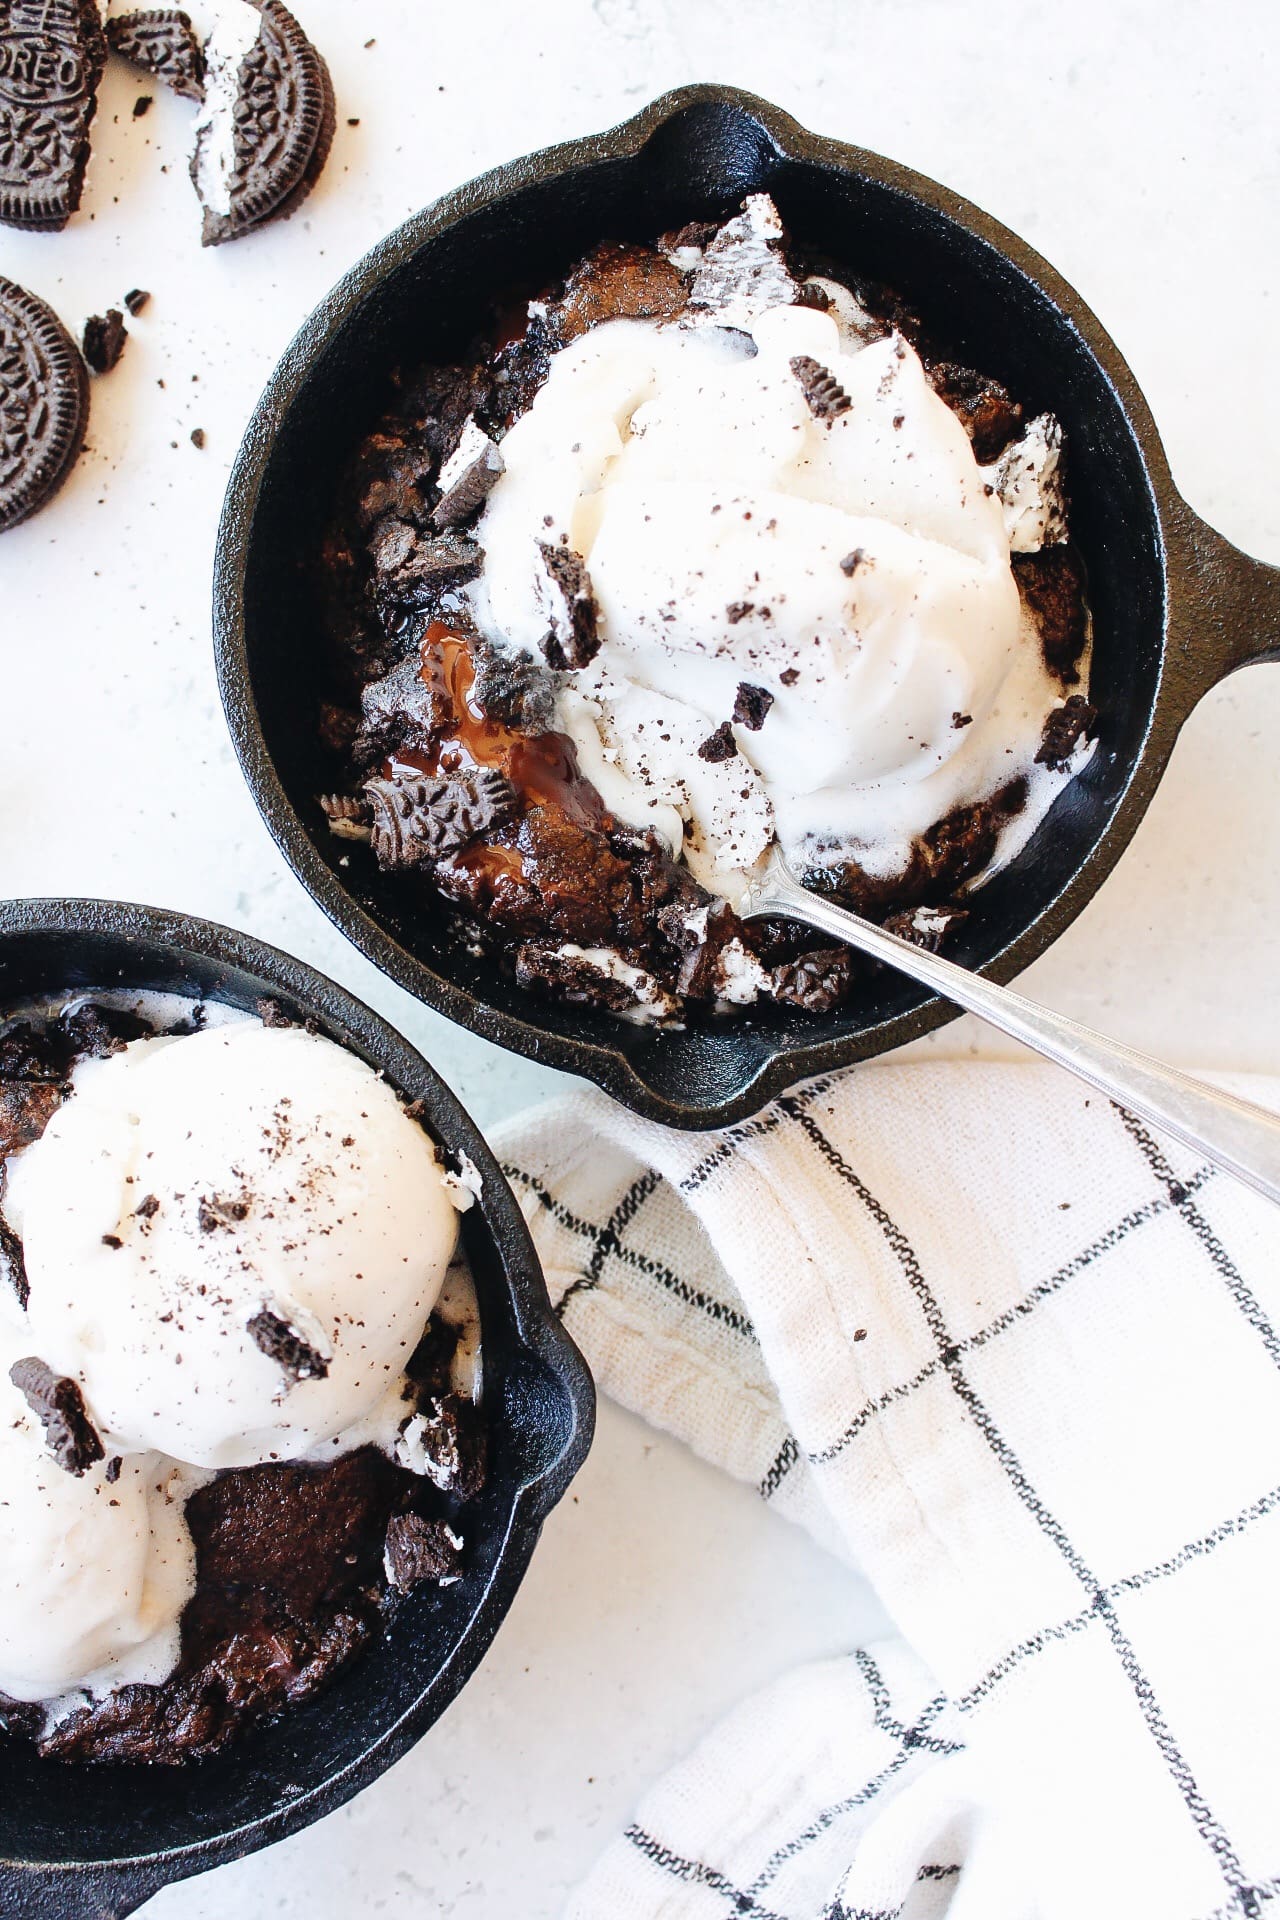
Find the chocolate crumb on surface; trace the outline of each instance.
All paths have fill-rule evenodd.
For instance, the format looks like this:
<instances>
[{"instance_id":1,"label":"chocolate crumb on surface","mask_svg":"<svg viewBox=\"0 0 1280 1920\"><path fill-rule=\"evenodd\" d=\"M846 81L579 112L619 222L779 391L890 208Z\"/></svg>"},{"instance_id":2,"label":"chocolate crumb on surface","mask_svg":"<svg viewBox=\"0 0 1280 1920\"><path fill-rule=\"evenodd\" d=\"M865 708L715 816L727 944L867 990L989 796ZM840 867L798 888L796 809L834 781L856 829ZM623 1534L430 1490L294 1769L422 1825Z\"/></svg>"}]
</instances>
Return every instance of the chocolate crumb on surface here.
<instances>
[{"instance_id":1,"label":"chocolate crumb on surface","mask_svg":"<svg viewBox=\"0 0 1280 1920\"><path fill-rule=\"evenodd\" d=\"M136 317L147 305L151 298L149 291L136 287L125 294L123 303L125 308L131 316Z\"/></svg>"},{"instance_id":2,"label":"chocolate crumb on surface","mask_svg":"<svg viewBox=\"0 0 1280 1920\"><path fill-rule=\"evenodd\" d=\"M714 731L697 749L698 757L710 763L719 763L734 757L738 751L737 744L732 729L732 723L726 719Z\"/></svg>"},{"instance_id":3,"label":"chocolate crumb on surface","mask_svg":"<svg viewBox=\"0 0 1280 1920\"><path fill-rule=\"evenodd\" d=\"M792 667L782 671L779 676L780 684L789 687L795 685L800 677L799 669Z\"/></svg>"},{"instance_id":4,"label":"chocolate crumb on surface","mask_svg":"<svg viewBox=\"0 0 1280 1920\"><path fill-rule=\"evenodd\" d=\"M732 718L733 722L751 731L760 731L776 697L766 688L743 681L738 686Z\"/></svg>"},{"instance_id":5,"label":"chocolate crumb on surface","mask_svg":"<svg viewBox=\"0 0 1280 1920\"><path fill-rule=\"evenodd\" d=\"M200 427L191 429L190 438L192 445L198 450L202 450L206 444L206 434L204 429Z\"/></svg>"},{"instance_id":6,"label":"chocolate crumb on surface","mask_svg":"<svg viewBox=\"0 0 1280 1920\"><path fill-rule=\"evenodd\" d=\"M153 96L145 94L137 96L132 111L132 117L137 119L145 116L153 104Z\"/></svg>"},{"instance_id":7,"label":"chocolate crumb on surface","mask_svg":"<svg viewBox=\"0 0 1280 1920\"><path fill-rule=\"evenodd\" d=\"M9 1376L43 1426L47 1444L59 1465L78 1477L105 1456L102 1442L88 1415L79 1385L71 1378L57 1375L43 1360L33 1356L20 1359L11 1366Z\"/></svg>"},{"instance_id":8,"label":"chocolate crumb on surface","mask_svg":"<svg viewBox=\"0 0 1280 1920\"><path fill-rule=\"evenodd\" d=\"M865 558L864 549L855 549L841 558L839 563L840 569L847 577L852 577Z\"/></svg>"},{"instance_id":9,"label":"chocolate crumb on surface","mask_svg":"<svg viewBox=\"0 0 1280 1920\"><path fill-rule=\"evenodd\" d=\"M115 1484L119 1481L123 1464L122 1456L117 1455L109 1459L104 1470L104 1478L107 1484Z\"/></svg>"},{"instance_id":10,"label":"chocolate crumb on surface","mask_svg":"<svg viewBox=\"0 0 1280 1920\"><path fill-rule=\"evenodd\" d=\"M265 1306L247 1324L247 1329L255 1344L265 1355L279 1366L290 1387L305 1379L322 1379L328 1376L329 1358L310 1345L302 1333L285 1318Z\"/></svg>"},{"instance_id":11,"label":"chocolate crumb on surface","mask_svg":"<svg viewBox=\"0 0 1280 1920\"><path fill-rule=\"evenodd\" d=\"M422 1582L457 1579L463 1566L460 1539L442 1519L429 1520L414 1512L392 1516L387 1527L385 1554L387 1576L396 1589L407 1592Z\"/></svg>"},{"instance_id":12,"label":"chocolate crumb on surface","mask_svg":"<svg viewBox=\"0 0 1280 1920\"><path fill-rule=\"evenodd\" d=\"M113 369L122 357L128 336L120 309L110 308L105 315L93 315L86 321L83 334L83 351L86 362L95 373L103 374Z\"/></svg>"},{"instance_id":13,"label":"chocolate crumb on surface","mask_svg":"<svg viewBox=\"0 0 1280 1920\"><path fill-rule=\"evenodd\" d=\"M805 399L815 419L828 426L852 406L851 398L827 368L812 356L800 355L791 358L789 366L800 386Z\"/></svg>"},{"instance_id":14,"label":"chocolate crumb on surface","mask_svg":"<svg viewBox=\"0 0 1280 1920\"><path fill-rule=\"evenodd\" d=\"M1045 721L1042 742L1035 761L1057 771L1065 768L1080 740L1088 735L1097 720L1097 710L1087 699L1077 694L1069 697L1064 704L1050 712Z\"/></svg>"}]
</instances>

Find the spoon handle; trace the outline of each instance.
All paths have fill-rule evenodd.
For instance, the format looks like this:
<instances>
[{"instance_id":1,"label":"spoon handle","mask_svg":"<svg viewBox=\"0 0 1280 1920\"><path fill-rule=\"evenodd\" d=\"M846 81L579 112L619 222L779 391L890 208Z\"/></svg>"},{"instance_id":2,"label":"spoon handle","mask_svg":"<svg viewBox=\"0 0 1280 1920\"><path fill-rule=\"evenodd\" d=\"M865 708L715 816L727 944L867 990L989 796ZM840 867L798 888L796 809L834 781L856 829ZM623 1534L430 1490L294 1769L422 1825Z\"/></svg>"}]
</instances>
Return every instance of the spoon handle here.
<instances>
[{"instance_id":1,"label":"spoon handle","mask_svg":"<svg viewBox=\"0 0 1280 1920\"><path fill-rule=\"evenodd\" d=\"M897 969L1091 1084L1110 1099L1182 1141L1274 1201L1280 1202L1280 1117L1110 1039L897 936L801 886L775 851L763 876L751 889L745 914L773 913L805 922Z\"/></svg>"}]
</instances>

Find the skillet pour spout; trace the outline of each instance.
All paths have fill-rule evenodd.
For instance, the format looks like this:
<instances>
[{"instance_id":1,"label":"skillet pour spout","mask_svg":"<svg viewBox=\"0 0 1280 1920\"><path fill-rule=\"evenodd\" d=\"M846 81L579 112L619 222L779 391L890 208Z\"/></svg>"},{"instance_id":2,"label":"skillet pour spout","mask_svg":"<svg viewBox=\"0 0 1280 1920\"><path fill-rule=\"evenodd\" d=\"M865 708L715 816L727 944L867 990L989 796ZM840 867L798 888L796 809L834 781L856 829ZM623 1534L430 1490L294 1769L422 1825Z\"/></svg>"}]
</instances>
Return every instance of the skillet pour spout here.
<instances>
[{"instance_id":1,"label":"skillet pour spout","mask_svg":"<svg viewBox=\"0 0 1280 1920\"><path fill-rule=\"evenodd\" d=\"M483 1339L488 1468L486 1486L467 1510L464 1574L451 1586L408 1594L388 1618L383 1632L326 1690L238 1738L225 1753L184 1767L67 1764L39 1758L31 1744L0 1732L0 1914L7 1920L113 1920L133 1912L164 1885L266 1846L336 1808L386 1770L435 1722L472 1673L501 1624L527 1568L544 1520L584 1461L592 1437L595 1397L588 1368L553 1311L521 1210L480 1132L433 1070L398 1033L334 982L248 935L159 909L92 900L0 901L0 1014L66 992L120 988L207 998L253 1011L265 996L375 1067L406 1100L420 1102L424 1126L448 1152L465 1154L480 1174L481 1198L462 1218L461 1234L476 1287Z\"/></svg>"},{"instance_id":2,"label":"skillet pour spout","mask_svg":"<svg viewBox=\"0 0 1280 1920\"><path fill-rule=\"evenodd\" d=\"M1095 638L1089 697L1100 713L1100 745L1016 861L982 888L950 952L960 964L1005 982L1038 956L1075 918L1115 865L1146 810L1182 725L1202 694L1241 665L1280 657L1280 572L1242 554L1197 518L1175 490L1150 412L1124 360L1081 298L1035 251L957 194L878 155L810 133L769 102L728 87L701 84L671 92L616 129L503 165L416 215L354 268L303 327L278 366L252 418L232 476L218 541L214 599L215 646L226 714L244 772L268 825L297 874L336 924L393 979L453 1019L514 1050L592 1079L630 1109L672 1125L699 1129L742 1121L798 1080L881 1054L955 1017L928 989L886 973L865 982L852 1002L822 1018L771 1005L715 1026L643 1029L574 1007L539 1002L453 937L430 898L411 912L383 875L352 877L314 802L324 787L322 750L303 714L314 700L316 605L307 579L341 464L377 416L396 363L460 354L495 299L514 283L551 283L603 238L642 238L732 209L749 191L768 190L794 236L848 270L893 286L962 360L996 376L1033 412L1050 409L1063 422L1071 455L1072 536L1088 572Z\"/></svg>"}]
</instances>

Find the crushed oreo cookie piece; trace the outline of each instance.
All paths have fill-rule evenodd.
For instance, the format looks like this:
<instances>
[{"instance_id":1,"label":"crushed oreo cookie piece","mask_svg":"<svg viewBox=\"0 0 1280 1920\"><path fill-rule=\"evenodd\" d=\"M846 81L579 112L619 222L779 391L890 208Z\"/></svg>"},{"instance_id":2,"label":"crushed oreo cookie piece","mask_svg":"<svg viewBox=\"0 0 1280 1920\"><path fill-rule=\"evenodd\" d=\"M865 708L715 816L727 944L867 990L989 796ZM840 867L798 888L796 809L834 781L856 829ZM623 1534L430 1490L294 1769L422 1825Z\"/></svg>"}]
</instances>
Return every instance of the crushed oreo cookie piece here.
<instances>
[{"instance_id":1,"label":"crushed oreo cookie piece","mask_svg":"<svg viewBox=\"0 0 1280 1920\"><path fill-rule=\"evenodd\" d=\"M13 1293L19 1306L25 1310L29 1297L29 1286L22 1243L0 1213L0 1286L7 1286Z\"/></svg>"},{"instance_id":2,"label":"crushed oreo cookie piece","mask_svg":"<svg viewBox=\"0 0 1280 1920\"><path fill-rule=\"evenodd\" d=\"M56 1375L44 1361L35 1357L26 1357L14 1362L9 1371L9 1377L43 1425L47 1445L61 1467L78 1477L104 1457L105 1448L88 1415L80 1387L72 1378Z\"/></svg>"},{"instance_id":3,"label":"crushed oreo cookie piece","mask_svg":"<svg viewBox=\"0 0 1280 1920\"><path fill-rule=\"evenodd\" d=\"M124 307L131 317L135 317L142 312L149 303L151 295L147 290L136 288L126 293L123 300Z\"/></svg>"},{"instance_id":4,"label":"crushed oreo cookie piece","mask_svg":"<svg viewBox=\"0 0 1280 1920\"><path fill-rule=\"evenodd\" d=\"M579 555L570 548L538 542L549 584L548 602L549 630L542 643L543 651L549 665L556 671L572 671L588 665L599 650L600 642L597 625L597 608L588 572Z\"/></svg>"},{"instance_id":5,"label":"crushed oreo cookie piece","mask_svg":"<svg viewBox=\"0 0 1280 1920\"><path fill-rule=\"evenodd\" d=\"M709 241L693 274L688 296L690 307L708 310L708 318L725 327L744 326L766 308L793 302L797 287L783 254L784 231L777 210L766 193L748 195L739 214L724 224Z\"/></svg>"},{"instance_id":6,"label":"crushed oreo cookie piece","mask_svg":"<svg viewBox=\"0 0 1280 1920\"><path fill-rule=\"evenodd\" d=\"M462 1539L442 1520L428 1520L413 1512L392 1516L387 1527L384 1567L387 1579L396 1590L406 1592L426 1581L438 1583L459 1578L462 1568Z\"/></svg>"},{"instance_id":7,"label":"crushed oreo cookie piece","mask_svg":"<svg viewBox=\"0 0 1280 1920\"><path fill-rule=\"evenodd\" d=\"M832 304L830 296L822 286L812 279L802 283L794 298L793 304L800 307L824 312L830 310Z\"/></svg>"},{"instance_id":8,"label":"crushed oreo cookie piece","mask_svg":"<svg viewBox=\"0 0 1280 1920\"><path fill-rule=\"evenodd\" d=\"M231 1231L248 1217L249 1205L246 1199L241 1196L214 1195L200 1197L197 1206L197 1221L201 1233L210 1233L221 1230Z\"/></svg>"},{"instance_id":9,"label":"crushed oreo cookie piece","mask_svg":"<svg viewBox=\"0 0 1280 1920\"><path fill-rule=\"evenodd\" d=\"M115 1454L108 1462L104 1470L104 1479L107 1484L114 1485L119 1481L123 1464L123 1457Z\"/></svg>"},{"instance_id":10,"label":"crushed oreo cookie piece","mask_svg":"<svg viewBox=\"0 0 1280 1920\"><path fill-rule=\"evenodd\" d=\"M65 328L46 304L11 281L0 277L0 532L18 524L47 504L64 481L82 447L89 406L88 379L83 359Z\"/></svg>"},{"instance_id":11,"label":"crushed oreo cookie piece","mask_svg":"<svg viewBox=\"0 0 1280 1920\"><path fill-rule=\"evenodd\" d=\"M368 843L371 837L371 813L368 803L358 797L334 794L318 796L318 803L326 816L331 834L338 838Z\"/></svg>"},{"instance_id":12,"label":"crushed oreo cookie piece","mask_svg":"<svg viewBox=\"0 0 1280 1920\"><path fill-rule=\"evenodd\" d=\"M1036 763L1045 765L1054 770L1066 769L1076 747L1089 733L1097 720L1097 709L1086 699L1079 694L1070 696L1064 704L1052 710L1046 718L1041 745L1036 756Z\"/></svg>"},{"instance_id":13,"label":"crushed oreo cookie piece","mask_svg":"<svg viewBox=\"0 0 1280 1920\"><path fill-rule=\"evenodd\" d=\"M1079 677L1079 663L1087 638L1084 572L1080 562L1069 545L1059 544L1045 547L1034 553L1012 553L1011 562L1019 593L1035 623L1045 663L1065 687L1075 684Z\"/></svg>"},{"instance_id":14,"label":"crushed oreo cookie piece","mask_svg":"<svg viewBox=\"0 0 1280 1920\"><path fill-rule=\"evenodd\" d=\"M106 45L97 0L0 0L0 222L30 231L61 230L79 206L89 151L89 132L97 104L97 90L106 61Z\"/></svg>"},{"instance_id":15,"label":"crushed oreo cookie piece","mask_svg":"<svg viewBox=\"0 0 1280 1920\"><path fill-rule=\"evenodd\" d=\"M800 677L799 669L793 667L783 670L779 675L780 684L790 687L796 684Z\"/></svg>"},{"instance_id":16,"label":"crushed oreo cookie piece","mask_svg":"<svg viewBox=\"0 0 1280 1920\"><path fill-rule=\"evenodd\" d=\"M281 1368L289 1388L306 1379L325 1379L329 1369L329 1357L311 1344L295 1325L265 1305L247 1324L247 1331L259 1350Z\"/></svg>"},{"instance_id":17,"label":"crushed oreo cookie piece","mask_svg":"<svg viewBox=\"0 0 1280 1920\"><path fill-rule=\"evenodd\" d=\"M106 35L111 50L138 69L164 82L178 95L200 103L204 96L205 60L202 46L188 15L180 10L155 8L114 16L106 21Z\"/></svg>"},{"instance_id":18,"label":"crushed oreo cookie piece","mask_svg":"<svg viewBox=\"0 0 1280 1920\"><path fill-rule=\"evenodd\" d=\"M432 526L441 531L460 525L478 511L506 468L499 446L471 418L465 425L457 446L441 468L438 479L440 497L430 516Z\"/></svg>"},{"instance_id":19,"label":"crushed oreo cookie piece","mask_svg":"<svg viewBox=\"0 0 1280 1920\"><path fill-rule=\"evenodd\" d=\"M933 953L939 952L943 942L970 917L966 910L949 906L922 905L890 915L883 923L884 929L911 944Z\"/></svg>"},{"instance_id":20,"label":"crushed oreo cookie piece","mask_svg":"<svg viewBox=\"0 0 1280 1920\"><path fill-rule=\"evenodd\" d=\"M841 559L839 563L840 570L848 577L852 577L865 559L865 553L863 549L857 548L852 550Z\"/></svg>"},{"instance_id":21,"label":"crushed oreo cookie piece","mask_svg":"<svg viewBox=\"0 0 1280 1920\"><path fill-rule=\"evenodd\" d=\"M481 768L455 776L372 779L365 784L364 793L369 808L371 846L380 866L387 868L427 866L471 844L475 839L511 818L516 808L516 792L505 776L496 768Z\"/></svg>"},{"instance_id":22,"label":"crushed oreo cookie piece","mask_svg":"<svg viewBox=\"0 0 1280 1920\"><path fill-rule=\"evenodd\" d=\"M375 568L375 596L380 605L411 609L429 606L444 588L457 585L478 572L483 553L477 543L455 532L426 537L404 522L390 519L381 525L370 546Z\"/></svg>"},{"instance_id":23,"label":"crushed oreo cookie piece","mask_svg":"<svg viewBox=\"0 0 1280 1920\"><path fill-rule=\"evenodd\" d=\"M555 723L555 686L544 664L523 653L506 653L482 643L472 646L476 671L470 697L488 719L534 736L553 730Z\"/></svg>"},{"instance_id":24,"label":"crushed oreo cookie piece","mask_svg":"<svg viewBox=\"0 0 1280 1920\"><path fill-rule=\"evenodd\" d=\"M707 762L714 764L722 762L735 756L738 751L737 743L732 730L732 723L726 719L713 732L697 749L698 757Z\"/></svg>"},{"instance_id":25,"label":"crushed oreo cookie piece","mask_svg":"<svg viewBox=\"0 0 1280 1920\"><path fill-rule=\"evenodd\" d=\"M763 687L742 681L737 689L732 717L733 723L752 731L760 731L775 699L774 693Z\"/></svg>"},{"instance_id":26,"label":"crushed oreo cookie piece","mask_svg":"<svg viewBox=\"0 0 1280 1920\"><path fill-rule=\"evenodd\" d=\"M103 374L110 371L119 363L127 343L128 335L122 312L110 307L105 315L92 315L85 323L82 345L84 359L94 373Z\"/></svg>"},{"instance_id":27,"label":"crushed oreo cookie piece","mask_svg":"<svg viewBox=\"0 0 1280 1920\"><path fill-rule=\"evenodd\" d=\"M546 941L528 941L517 948L513 961L517 983L527 990L544 994L548 997L617 1014L640 1014L646 1019L659 1020L677 1011L677 1003L651 973L625 963L621 970L595 959L590 952L567 944L558 946Z\"/></svg>"},{"instance_id":28,"label":"crushed oreo cookie piece","mask_svg":"<svg viewBox=\"0 0 1280 1920\"><path fill-rule=\"evenodd\" d=\"M280 1002L272 998L262 997L255 1001L255 1011L263 1026L272 1029L290 1029L298 1024L297 1020L289 1015Z\"/></svg>"},{"instance_id":29,"label":"crushed oreo cookie piece","mask_svg":"<svg viewBox=\"0 0 1280 1920\"><path fill-rule=\"evenodd\" d=\"M926 366L926 375L935 392L961 421L972 442L975 457L980 464L991 465L1021 430L1023 423L1023 409L1000 383L957 363L941 361Z\"/></svg>"},{"instance_id":30,"label":"crushed oreo cookie piece","mask_svg":"<svg viewBox=\"0 0 1280 1920\"><path fill-rule=\"evenodd\" d=\"M154 102L154 96L147 94L137 96L131 113L134 119L144 117L149 111Z\"/></svg>"},{"instance_id":31,"label":"crushed oreo cookie piece","mask_svg":"<svg viewBox=\"0 0 1280 1920\"><path fill-rule=\"evenodd\" d=\"M832 948L813 951L792 962L786 962L774 968L769 981L769 993L778 1002L799 1007L812 1014L825 1014L835 1009L847 999L854 977L854 959L847 948Z\"/></svg>"},{"instance_id":32,"label":"crushed oreo cookie piece","mask_svg":"<svg viewBox=\"0 0 1280 1920\"><path fill-rule=\"evenodd\" d=\"M810 411L816 420L829 426L834 420L852 407L851 398L831 373L821 362L808 355L792 356L789 363L791 371L799 384Z\"/></svg>"}]
</instances>

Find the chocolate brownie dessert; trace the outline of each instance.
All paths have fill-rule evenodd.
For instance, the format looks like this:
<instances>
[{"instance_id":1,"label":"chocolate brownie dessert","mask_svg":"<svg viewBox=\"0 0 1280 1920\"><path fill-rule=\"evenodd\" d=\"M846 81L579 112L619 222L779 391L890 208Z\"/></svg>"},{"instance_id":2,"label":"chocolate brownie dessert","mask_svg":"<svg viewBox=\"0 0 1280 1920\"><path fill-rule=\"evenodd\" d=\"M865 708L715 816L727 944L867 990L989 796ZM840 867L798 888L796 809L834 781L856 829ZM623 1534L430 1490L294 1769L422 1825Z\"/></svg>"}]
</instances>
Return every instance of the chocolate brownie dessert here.
<instances>
[{"instance_id":1,"label":"chocolate brownie dessert","mask_svg":"<svg viewBox=\"0 0 1280 1920\"><path fill-rule=\"evenodd\" d=\"M332 777L316 804L343 847L349 886L376 868L393 879L396 912L408 922L446 902L461 938L488 951L528 990L640 1020L696 1020L767 1000L821 1015L844 1002L866 964L793 923L739 918L744 880L776 836L808 886L933 947L966 918L972 890L1083 761L1096 716L1076 688L1089 636L1083 567L1068 541L1061 430L983 373L958 362L888 288L854 282L791 241L764 195L737 213L644 243L606 242L524 305L503 309L460 364L401 370L387 409L351 457L323 544L324 678L317 725ZM923 598L944 646L956 621L950 573L914 582L902 557L910 549L931 567L945 541L986 598L983 624L934 670L911 625L910 601ZM793 434L755 493L738 475L752 405L766 434ZM806 760L809 736L834 770L817 799L787 774ZM893 765L866 717L884 707L896 729ZM826 735L858 735L852 779ZM853 685L875 648L888 660L862 697ZM592 413L577 396L593 381L619 393ZM699 417L720 382L723 411ZM804 585L822 562L822 600Z\"/></svg>"},{"instance_id":2,"label":"chocolate brownie dessert","mask_svg":"<svg viewBox=\"0 0 1280 1920\"><path fill-rule=\"evenodd\" d=\"M42 1756L69 1761L177 1764L217 1752L253 1724L315 1694L377 1636L408 1591L460 1578L465 1561L469 1506L485 1483L485 1425L476 1396L475 1324L467 1304L470 1281L455 1255L445 1294L407 1362L384 1440L346 1446L341 1437L301 1459L275 1458L182 1479L193 1572L175 1630L176 1657L161 1680L66 1688L55 1700L0 1694L0 1727L33 1741ZM117 1064L127 1046L162 1032L185 1041L204 1026L201 1006L179 1019L104 1001L86 1000L0 1023L0 1201L25 1149L41 1150L52 1120L79 1097L73 1078L87 1062ZM92 1374L86 1391L31 1353L9 1367L7 1353L37 1335L23 1326L39 1274L27 1271L23 1238L0 1213L0 1284L20 1331L5 1334L8 1378L30 1411L34 1448L56 1498L92 1481L103 1506L116 1507L131 1475L151 1476L145 1494L171 1505L174 1462L151 1452L136 1467L99 1413ZM317 1348L316 1321L298 1312L306 1330L250 1322L249 1334L281 1373L280 1406L298 1381L325 1376L336 1362ZM134 1209L141 1235L158 1228L175 1197L166 1192L141 1194ZM251 1203L216 1208L207 1202L209 1245L222 1244ZM19 1500L14 1458L6 1458L5 1507ZM266 1006L270 1039L292 1026L278 1008ZM13 1639L0 1650L0 1672L12 1672Z\"/></svg>"}]
</instances>

